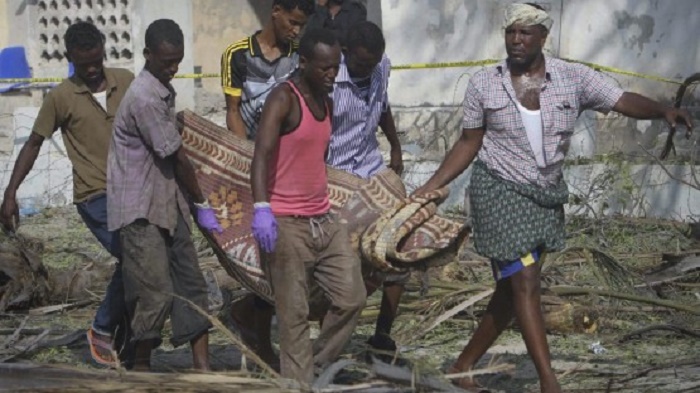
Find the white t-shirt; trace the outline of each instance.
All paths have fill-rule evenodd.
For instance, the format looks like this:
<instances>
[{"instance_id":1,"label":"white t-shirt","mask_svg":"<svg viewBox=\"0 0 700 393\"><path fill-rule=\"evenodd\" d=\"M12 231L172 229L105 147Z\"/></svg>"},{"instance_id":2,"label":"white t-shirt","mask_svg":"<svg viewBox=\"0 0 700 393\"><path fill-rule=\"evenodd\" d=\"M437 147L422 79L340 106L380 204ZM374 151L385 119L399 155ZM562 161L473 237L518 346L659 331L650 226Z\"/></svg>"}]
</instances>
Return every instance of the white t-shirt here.
<instances>
[{"instance_id":1,"label":"white t-shirt","mask_svg":"<svg viewBox=\"0 0 700 393\"><path fill-rule=\"evenodd\" d=\"M105 91L97 93L93 93L93 96L96 100L102 107L106 112L107 110L107 100L106 91Z\"/></svg>"},{"instance_id":2,"label":"white t-shirt","mask_svg":"<svg viewBox=\"0 0 700 393\"><path fill-rule=\"evenodd\" d=\"M518 102L516 100L516 104L521 116L527 135L531 147L535 156L538 167L542 168L546 167L546 163L543 146L543 128L541 114L541 110L530 110L524 107Z\"/></svg>"}]
</instances>

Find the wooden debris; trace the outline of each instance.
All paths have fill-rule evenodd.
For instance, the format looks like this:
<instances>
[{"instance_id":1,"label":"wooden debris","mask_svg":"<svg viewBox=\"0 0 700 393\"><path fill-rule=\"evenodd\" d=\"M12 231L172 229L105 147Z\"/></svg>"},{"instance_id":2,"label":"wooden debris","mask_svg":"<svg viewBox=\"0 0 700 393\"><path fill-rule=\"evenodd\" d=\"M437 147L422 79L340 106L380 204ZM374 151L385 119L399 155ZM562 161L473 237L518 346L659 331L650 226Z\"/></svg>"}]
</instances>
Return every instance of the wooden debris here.
<instances>
[{"instance_id":1,"label":"wooden debris","mask_svg":"<svg viewBox=\"0 0 700 393\"><path fill-rule=\"evenodd\" d=\"M690 256L686 256L671 265L666 267L661 270L651 274L646 275L645 280L646 284L653 287L658 285L675 281L682 279L694 272L700 271L700 256L696 255L692 255Z\"/></svg>"},{"instance_id":2,"label":"wooden debris","mask_svg":"<svg viewBox=\"0 0 700 393\"><path fill-rule=\"evenodd\" d=\"M44 303L48 298L49 288L47 273L39 257L26 246L26 242L23 237L17 234L7 235L0 233L0 313L10 309L21 309Z\"/></svg>"},{"instance_id":3,"label":"wooden debris","mask_svg":"<svg viewBox=\"0 0 700 393\"><path fill-rule=\"evenodd\" d=\"M124 373L112 370L96 371L72 367L50 366L43 366L32 364L0 364L0 387L22 386L24 391L41 392L116 392L159 392L166 391L189 392L226 392L277 393L292 392L296 390L280 388L274 381L257 378L250 374L241 372L215 373L142 373L130 372Z\"/></svg>"},{"instance_id":4,"label":"wooden debris","mask_svg":"<svg viewBox=\"0 0 700 393\"><path fill-rule=\"evenodd\" d=\"M564 303L560 305L544 306L544 317L546 329L550 332L554 332L563 334L576 333L586 333L591 334L596 332L598 327L598 314L594 309L570 303Z\"/></svg>"},{"instance_id":5,"label":"wooden debris","mask_svg":"<svg viewBox=\"0 0 700 393\"><path fill-rule=\"evenodd\" d=\"M345 368L356 364L355 360L347 359L342 359L328 366L316 379L313 384L312 389L317 390L328 388L332 383L338 373Z\"/></svg>"},{"instance_id":6,"label":"wooden debris","mask_svg":"<svg viewBox=\"0 0 700 393\"><path fill-rule=\"evenodd\" d=\"M25 336L29 336L41 334L45 329L36 327L23 327L19 333L20 335ZM0 328L0 336L6 336L11 335L18 331L18 328ZM52 330L50 334L53 335L63 335L68 334L73 332L73 330L61 329Z\"/></svg>"},{"instance_id":7,"label":"wooden debris","mask_svg":"<svg viewBox=\"0 0 700 393\"><path fill-rule=\"evenodd\" d=\"M385 363L374 357L372 369L378 377L400 384L409 386L420 391L443 392L462 392L463 390L456 387L444 379L436 376L422 375L418 374L413 370L404 367L396 366Z\"/></svg>"},{"instance_id":8,"label":"wooden debris","mask_svg":"<svg viewBox=\"0 0 700 393\"><path fill-rule=\"evenodd\" d=\"M570 286L554 286L547 289L557 295L564 296L595 295L615 298L637 302L645 303L674 309L696 315L700 315L700 308L661 299L658 299L621 292L616 292L608 290L602 290L594 288L589 288Z\"/></svg>"},{"instance_id":9,"label":"wooden debris","mask_svg":"<svg viewBox=\"0 0 700 393\"><path fill-rule=\"evenodd\" d=\"M28 321L29 317L25 317L20 324L20 325L14 332L10 337L8 337L2 345L2 349L7 349L13 346L15 342L19 339L20 334L22 330Z\"/></svg>"},{"instance_id":10,"label":"wooden debris","mask_svg":"<svg viewBox=\"0 0 700 393\"><path fill-rule=\"evenodd\" d=\"M38 349L62 346L68 346L73 344L79 341L86 339L86 333L85 329L77 329L70 333L62 335L62 336L54 339L46 340L38 344ZM49 335L56 333L52 330Z\"/></svg>"},{"instance_id":11,"label":"wooden debris","mask_svg":"<svg viewBox=\"0 0 700 393\"><path fill-rule=\"evenodd\" d=\"M46 329L45 331L37 336L28 344L24 346L20 346L16 345L12 348L8 348L9 350L2 354L1 353L0 363L4 363L17 357L21 355L32 351L37 348L42 340L49 334L50 330ZM5 355L6 352L10 355Z\"/></svg>"},{"instance_id":12,"label":"wooden debris","mask_svg":"<svg viewBox=\"0 0 700 393\"><path fill-rule=\"evenodd\" d=\"M626 334L618 340L619 343L623 343L631 340L635 338L640 338L645 333L653 331L662 330L670 331L674 332L678 334L684 335L695 338L700 338L700 331L696 330L689 329L684 327L667 324L660 325L654 325L645 327L634 331L630 333Z\"/></svg>"},{"instance_id":13,"label":"wooden debris","mask_svg":"<svg viewBox=\"0 0 700 393\"><path fill-rule=\"evenodd\" d=\"M494 290L490 289L481 292L467 299L444 313L433 320L426 328L414 335L414 339L418 339L434 329L446 320L450 319L462 311L493 294Z\"/></svg>"},{"instance_id":14,"label":"wooden debris","mask_svg":"<svg viewBox=\"0 0 700 393\"><path fill-rule=\"evenodd\" d=\"M477 369L464 372L447 374L444 375L445 378L451 380L466 378L472 378L477 376L501 373L512 372L515 368L515 366L511 364L498 364L500 365L491 366L487 368L483 369Z\"/></svg>"},{"instance_id":15,"label":"wooden debris","mask_svg":"<svg viewBox=\"0 0 700 393\"><path fill-rule=\"evenodd\" d=\"M29 315L33 315L35 316L42 315L46 315L69 310L73 309L88 306L94 302L91 300L86 300L82 301L73 303L48 306L32 309L28 311Z\"/></svg>"}]
</instances>

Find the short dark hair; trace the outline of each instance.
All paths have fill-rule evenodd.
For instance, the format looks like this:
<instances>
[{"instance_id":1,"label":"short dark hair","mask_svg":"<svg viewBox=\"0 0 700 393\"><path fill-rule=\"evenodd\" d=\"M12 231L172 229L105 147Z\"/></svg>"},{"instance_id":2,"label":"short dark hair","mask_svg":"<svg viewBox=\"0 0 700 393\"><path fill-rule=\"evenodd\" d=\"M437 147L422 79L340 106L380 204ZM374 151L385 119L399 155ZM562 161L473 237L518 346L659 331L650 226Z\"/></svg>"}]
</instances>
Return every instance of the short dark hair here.
<instances>
[{"instance_id":1,"label":"short dark hair","mask_svg":"<svg viewBox=\"0 0 700 393\"><path fill-rule=\"evenodd\" d=\"M273 0L273 7L278 6L282 7L285 11L293 11L296 7L301 11L308 16L314 14L315 10L315 0Z\"/></svg>"},{"instance_id":2,"label":"short dark hair","mask_svg":"<svg viewBox=\"0 0 700 393\"><path fill-rule=\"evenodd\" d=\"M352 50L360 47L364 48L369 52L375 55L383 54L386 46L383 34L380 28L374 23L367 21L362 21L350 28L346 40L346 45L348 49Z\"/></svg>"},{"instance_id":3,"label":"short dark hair","mask_svg":"<svg viewBox=\"0 0 700 393\"><path fill-rule=\"evenodd\" d=\"M304 57L309 60L313 59L315 46L320 43L332 46L338 44L338 40L331 30L323 28L316 28L308 31L304 34L300 42L298 51L299 55Z\"/></svg>"},{"instance_id":4,"label":"short dark hair","mask_svg":"<svg viewBox=\"0 0 700 393\"><path fill-rule=\"evenodd\" d=\"M100 46L104 47L105 41L105 36L98 30L96 26L91 23L85 22L78 22L70 25L64 36L64 42L66 51L70 53L73 49L90 50Z\"/></svg>"},{"instance_id":5,"label":"short dark hair","mask_svg":"<svg viewBox=\"0 0 700 393\"><path fill-rule=\"evenodd\" d=\"M145 41L146 46L151 50L156 50L162 42L167 42L176 47L184 46L184 37L182 31L177 23L169 19L160 19L151 23L146 30Z\"/></svg>"}]
</instances>

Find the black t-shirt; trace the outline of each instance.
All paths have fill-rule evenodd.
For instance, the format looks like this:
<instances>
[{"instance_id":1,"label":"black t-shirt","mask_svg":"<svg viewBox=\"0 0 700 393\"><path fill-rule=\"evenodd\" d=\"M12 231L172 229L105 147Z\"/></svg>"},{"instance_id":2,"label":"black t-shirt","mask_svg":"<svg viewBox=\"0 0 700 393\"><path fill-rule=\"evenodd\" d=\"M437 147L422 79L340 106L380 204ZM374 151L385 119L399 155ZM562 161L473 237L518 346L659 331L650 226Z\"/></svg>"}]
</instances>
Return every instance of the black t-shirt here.
<instances>
[{"instance_id":1,"label":"black t-shirt","mask_svg":"<svg viewBox=\"0 0 700 393\"><path fill-rule=\"evenodd\" d=\"M347 36L349 29L357 23L367 20L367 11L364 5L356 0L344 0L340 10L333 19L327 8L323 7L317 5L315 13L311 16L307 22L306 31L316 28L326 28L334 31L342 46Z\"/></svg>"}]
</instances>

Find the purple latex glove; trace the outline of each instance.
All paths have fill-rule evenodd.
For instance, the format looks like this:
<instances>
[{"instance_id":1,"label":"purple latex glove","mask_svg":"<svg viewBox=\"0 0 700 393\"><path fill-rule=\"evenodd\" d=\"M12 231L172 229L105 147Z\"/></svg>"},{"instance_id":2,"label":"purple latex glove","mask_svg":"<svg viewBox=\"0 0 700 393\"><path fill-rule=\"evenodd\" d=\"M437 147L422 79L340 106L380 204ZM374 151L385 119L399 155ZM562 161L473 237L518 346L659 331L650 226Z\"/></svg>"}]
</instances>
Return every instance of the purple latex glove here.
<instances>
[{"instance_id":1,"label":"purple latex glove","mask_svg":"<svg viewBox=\"0 0 700 393\"><path fill-rule=\"evenodd\" d=\"M273 252L275 248L277 237L277 231L278 225L270 207L255 207L252 225L252 229L253 235L263 251L267 253Z\"/></svg>"},{"instance_id":2,"label":"purple latex glove","mask_svg":"<svg viewBox=\"0 0 700 393\"><path fill-rule=\"evenodd\" d=\"M216 217L214 210L210 207L196 207L197 213L197 223L203 228L210 231L216 232L219 234L223 233L223 230Z\"/></svg>"}]
</instances>

